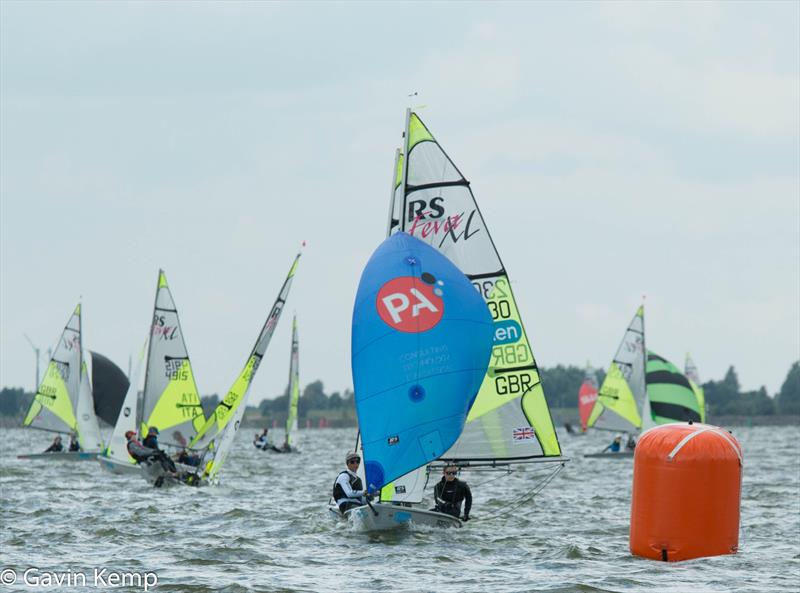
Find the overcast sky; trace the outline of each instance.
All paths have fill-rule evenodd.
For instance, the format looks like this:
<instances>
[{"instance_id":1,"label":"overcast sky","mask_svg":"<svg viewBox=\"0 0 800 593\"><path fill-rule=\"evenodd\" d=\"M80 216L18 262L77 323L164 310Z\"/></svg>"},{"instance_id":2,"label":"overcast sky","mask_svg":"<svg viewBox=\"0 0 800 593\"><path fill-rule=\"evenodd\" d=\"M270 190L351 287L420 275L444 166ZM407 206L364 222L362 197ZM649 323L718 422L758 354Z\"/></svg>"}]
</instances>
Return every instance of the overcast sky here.
<instances>
[{"instance_id":1,"label":"overcast sky","mask_svg":"<svg viewBox=\"0 0 800 593\"><path fill-rule=\"evenodd\" d=\"M0 385L33 388L35 359L24 333L44 349L54 344L77 301L83 299L84 346L110 356L125 370L148 332L159 266L168 274L201 394L225 392L240 371L302 239L308 241L286 309L255 383L251 403L283 393L288 376L291 312L299 314L301 383L322 379L328 392L350 387L350 326L354 293L364 264L385 235L393 155L401 136L408 93L418 91L419 114L469 180L511 279L538 364L608 365L642 295L646 294L647 346L680 366L690 350L704 380L720 378L734 364L744 387L778 390L800 347L800 3L315 3L133 3L0 2L0 80L1 300Z\"/></svg>"}]
</instances>

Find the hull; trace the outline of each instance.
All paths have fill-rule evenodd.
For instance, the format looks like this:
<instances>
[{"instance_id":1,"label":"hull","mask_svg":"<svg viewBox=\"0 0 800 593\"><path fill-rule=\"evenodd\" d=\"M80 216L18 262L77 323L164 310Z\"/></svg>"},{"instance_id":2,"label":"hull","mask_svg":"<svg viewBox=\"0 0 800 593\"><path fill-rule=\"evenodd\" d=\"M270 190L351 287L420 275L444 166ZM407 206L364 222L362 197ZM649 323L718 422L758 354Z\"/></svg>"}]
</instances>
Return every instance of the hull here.
<instances>
[{"instance_id":1,"label":"hull","mask_svg":"<svg viewBox=\"0 0 800 593\"><path fill-rule=\"evenodd\" d=\"M619 459L626 458L631 458L635 455L633 451L623 451L615 453L605 453L585 454L583 458L615 458Z\"/></svg>"},{"instance_id":2,"label":"hull","mask_svg":"<svg viewBox=\"0 0 800 593\"><path fill-rule=\"evenodd\" d=\"M44 460L42 459L57 461L91 461L97 456L98 452L58 452L56 453L38 453L18 455L16 459L33 460Z\"/></svg>"},{"instance_id":3,"label":"hull","mask_svg":"<svg viewBox=\"0 0 800 593\"><path fill-rule=\"evenodd\" d=\"M372 507L365 505L347 510L343 517L336 505L329 505L329 512L336 517L348 520L358 530L367 532L388 530L413 526L423 525L440 528L463 527L461 520L450 515L401 505L380 503L373 503Z\"/></svg>"},{"instance_id":4,"label":"hull","mask_svg":"<svg viewBox=\"0 0 800 593\"><path fill-rule=\"evenodd\" d=\"M102 455L97 455L96 459L103 469L115 474L125 474L132 475L141 473L141 468L138 464L124 462Z\"/></svg>"}]
</instances>

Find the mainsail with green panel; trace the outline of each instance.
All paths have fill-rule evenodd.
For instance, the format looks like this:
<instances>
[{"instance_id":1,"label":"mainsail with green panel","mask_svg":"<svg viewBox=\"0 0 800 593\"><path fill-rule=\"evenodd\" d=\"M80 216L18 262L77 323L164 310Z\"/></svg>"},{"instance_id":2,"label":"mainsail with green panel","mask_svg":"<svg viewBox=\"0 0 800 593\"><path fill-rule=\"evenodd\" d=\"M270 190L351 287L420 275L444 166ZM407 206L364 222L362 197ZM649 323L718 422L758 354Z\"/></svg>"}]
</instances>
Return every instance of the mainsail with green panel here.
<instances>
[{"instance_id":1,"label":"mainsail with green panel","mask_svg":"<svg viewBox=\"0 0 800 593\"><path fill-rule=\"evenodd\" d=\"M657 425L675 422L703 422L703 416L697 397L689 379L681 373L675 365L652 351L648 351L646 380L649 405L653 425Z\"/></svg>"},{"instance_id":2,"label":"mainsail with green panel","mask_svg":"<svg viewBox=\"0 0 800 593\"><path fill-rule=\"evenodd\" d=\"M684 374L688 379L697 399L701 417L701 422L705 422L706 415L705 412L705 401L704 392L697 367L688 352L686 355L684 370Z\"/></svg>"},{"instance_id":3,"label":"mainsail with green panel","mask_svg":"<svg viewBox=\"0 0 800 593\"><path fill-rule=\"evenodd\" d=\"M159 270L153 317L147 358L143 400L141 432L144 436L152 425L159 430L159 442L184 448L205 422L198 391L175 304L163 270Z\"/></svg>"},{"instance_id":4,"label":"mainsail with green panel","mask_svg":"<svg viewBox=\"0 0 800 593\"><path fill-rule=\"evenodd\" d=\"M297 431L298 427L299 380L299 343L297 327L297 320L296 315L293 318L289 376L288 395L288 409L285 433L285 441L287 445L292 446L292 433Z\"/></svg>"},{"instance_id":5,"label":"mainsail with green panel","mask_svg":"<svg viewBox=\"0 0 800 593\"><path fill-rule=\"evenodd\" d=\"M389 233L403 231L429 244L448 257L468 277L487 304L494 320L494 344L488 370L470 412L462 436L440 459L457 460L461 465L492 464L540 458L560 458L561 451L540 379L540 373L527 337L506 271L467 181L417 114L408 109L404 139L404 149L397 152L392 202L389 219Z\"/></svg>"},{"instance_id":6,"label":"mainsail with green panel","mask_svg":"<svg viewBox=\"0 0 800 593\"><path fill-rule=\"evenodd\" d=\"M210 481L214 481L232 445L245 411L247 399L252 382L263 358L279 320L289 294L301 254L297 253L285 280L243 369L226 395L200 430L191 445L195 448L213 446L213 457L205 467L204 474Z\"/></svg>"},{"instance_id":7,"label":"mainsail with green panel","mask_svg":"<svg viewBox=\"0 0 800 593\"><path fill-rule=\"evenodd\" d=\"M640 306L629 325L620 344L601 387L587 423L587 427L632 433L640 431L643 425L642 412L647 407L647 394L645 380L646 365L645 358L644 307Z\"/></svg>"},{"instance_id":8,"label":"mainsail with green panel","mask_svg":"<svg viewBox=\"0 0 800 593\"><path fill-rule=\"evenodd\" d=\"M23 421L22 426L63 433L73 432L76 428L76 413L80 390L82 368L81 305L78 304L69 319L59 339L38 390Z\"/></svg>"}]
</instances>

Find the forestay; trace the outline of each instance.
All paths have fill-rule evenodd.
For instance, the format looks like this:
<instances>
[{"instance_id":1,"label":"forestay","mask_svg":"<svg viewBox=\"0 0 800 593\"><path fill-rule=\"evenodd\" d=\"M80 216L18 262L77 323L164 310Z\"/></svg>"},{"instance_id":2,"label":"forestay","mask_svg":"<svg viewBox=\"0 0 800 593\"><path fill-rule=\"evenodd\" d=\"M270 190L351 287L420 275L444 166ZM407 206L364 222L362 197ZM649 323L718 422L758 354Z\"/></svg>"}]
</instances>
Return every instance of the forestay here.
<instances>
[{"instance_id":1,"label":"forestay","mask_svg":"<svg viewBox=\"0 0 800 593\"><path fill-rule=\"evenodd\" d=\"M417 115L409 110L407 117L404 149L397 157L394 198L390 213L390 232L403 231L429 244L448 257L470 280L487 305L494 321L494 339L491 360L474 404L470 410L463 435L443 457L461 462L494 462L561 455L560 447L541 383L539 371L526 334L507 274L467 181Z\"/></svg>"},{"instance_id":2,"label":"forestay","mask_svg":"<svg viewBox=\"0 0 800 593\"><path fill-rule=\"evenodd\" d=\"M215 479L230 450L244 414L250 387L279 320L289 294L296 270L302 253L297 253L289 272L264 324L244 368L225 397L216 408L193 442L192 447L204 446L216 439L213 458L204 471L211 482Z\"/></svg>"},{"instance_id":3,"label":"forestay","mask_svg":"<svg viewBox=\"0 0 800 593\"><path fill-rule=\"evenodd\" d=\"M143 403L141 433L146 435L148 427L155 426L160 430L160 442L185 447L203 424L204 417L194 376L174 301L163 270L159 270L158 280L146 367Z\"/></svg>"},{"instance_id":4,"label":"forestay","mask_svg":"<svg viewBox=\"0 0 800 593\"><path fill-rule=\"evenodd\" d=\"M598 397L587 423L588 427L629 432L638 432L642 426L642 417L640 413L646 406L645 361L644 308L640 306L629 325L618 348L605 379L598 393Z\"/></svg>"},{"instance_id":5,"label":"forestay","mask_svg":"<svg viewBox=\"0 0 800 593\"><path fill-rule=\"evenodd\" d=\"M23 426L58 432L70 432L76 429L76 409L80 386L82 361L81 318L81 305L78 304L64 329L54 350L42 381L23 422Z\"/></svg>"},{"instance_id":6,"label":"forestay","mask_svg":"<svg viewBox=\"0 0 800 593\"><path fill-rule=\"evenodd\" d=\"M647 372L646 377L647 391L653 423L657 425L673 422L702 422L701 410L697 398L688 378L683 375L672 363L653 352L649 350L647 360Z\"/></svg>"},{"instance_id":7,"label":"forestay","mask_svg":"<svg viewBox=\"0 0 800 593\"><path fill-rule=\"evenodd\" d=\"M385 240L372 255L361 277L353 313L352 346L352 369L367 485L371 489L378 489L395 479L438 458L451 447L461 433L468 412L485 374L492 344L493 324L487 308L468 280L452 262L423 242L404 233L398 233Z\"/></svg>"}]
</instances>

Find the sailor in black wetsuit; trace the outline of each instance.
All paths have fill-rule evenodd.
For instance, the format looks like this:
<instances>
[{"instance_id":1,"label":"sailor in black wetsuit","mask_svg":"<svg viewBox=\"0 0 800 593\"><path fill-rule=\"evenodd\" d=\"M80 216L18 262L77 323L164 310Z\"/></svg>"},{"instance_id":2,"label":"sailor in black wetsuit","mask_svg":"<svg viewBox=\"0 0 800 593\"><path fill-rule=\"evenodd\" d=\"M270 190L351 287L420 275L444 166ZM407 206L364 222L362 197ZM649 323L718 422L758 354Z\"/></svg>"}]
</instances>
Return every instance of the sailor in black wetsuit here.
<instances>
[{"instance_id":1,"label":"sailor in black wetsuit","mask_svg":"<svg viewBox=\"0 0 800 593\"><path fill-rule=\"evenodd\" d=\"M159 432L156 426L150 426L147 435L142 443L143 446L151 449L160 450L160 448L158 445L158 436Z\"/></svg>"},{"instance_id":2,"label":"sailor in black wetsuit","mask_svg":"<svg viewBox=\"0 0 800 593\"><path fill-rule=\"evenodd\" d=\"M63 450L62 440L61 436L56 436L52 444L44 451L45 453L50 452L62 452Z\"/></svg>"},{"instance_id":3,"label":"sailor in black wetsuit","mask_svg":"<svg viewBox=\"0 0 800 593\"><path fill-rule=\"evenodd\" d=\"M74 434L70 434L70 441L68 450L71 452L77 452L81 451L81 449L78 441L75 434L73 433Z\"/></svg>"},{"instance_id":4,"label":"sailor in black wetsuit","mask_svg":"<svg viewBox=\"0 0 800 593\"><path fill-rule=\"evenodd\" d=\"M356 453L351 452L346 455L346 460L347 470L342 472L338 475L333 487L333 492L332 496L338 506L341 513L344 513L348 509L366 504L366 499L367 491L363 486L362 480L356 473L360 463L360 456Z\"/></svg>"},{"instance_id":5,"label":"sailor in black wetsuit","mask_svg":"<svg viewBox=\"0 0 800 593\"><path fill-rule=\"evenodd\" d=\"M470 513L472 502L472 496L469 486L464 482L457 479L456 476L458 472L456 466L448 465L443 469L443 478L434 486L434 496L436 505L433 510L439 512L451 515L455 517L459 517L461 513L461 509L462 501L464 504L464 514L462 519L467 522L470 518Z\"/></svg>"}]
</instances>

